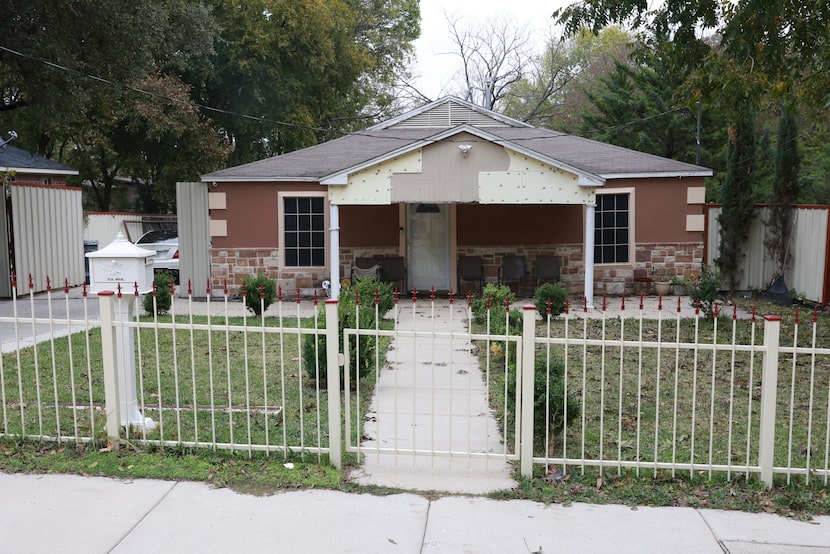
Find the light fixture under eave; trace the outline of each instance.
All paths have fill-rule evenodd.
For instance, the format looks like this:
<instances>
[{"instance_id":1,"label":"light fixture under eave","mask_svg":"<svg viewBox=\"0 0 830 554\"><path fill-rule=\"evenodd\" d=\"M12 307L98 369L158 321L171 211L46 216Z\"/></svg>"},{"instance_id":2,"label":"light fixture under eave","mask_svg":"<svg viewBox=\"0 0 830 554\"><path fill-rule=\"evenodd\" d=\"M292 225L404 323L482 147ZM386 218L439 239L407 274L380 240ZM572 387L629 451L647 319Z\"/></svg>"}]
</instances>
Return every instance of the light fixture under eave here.
<instances>
[{"instance_id":1,"label":"light fixture under eave","mask_svg":"<svg viewBox=\"0 0 830 554\"><path fill-rule=\"evenodd\" d=\"M466 158L469 152L472 148L472 145L466 144L462 144L458 146L458 148L462 156Z\"/></svg>"},{"instance_id":2,"label":"light fixture under eave","mask_svg":"<svg viewBox=\"0 0 830 554\"><path fill-rule=\"evenodd\" d=\"M416 213L440 213L440 207L436 204L424 203L420 203L416 209Z\"/></svg>"}]
</instances>

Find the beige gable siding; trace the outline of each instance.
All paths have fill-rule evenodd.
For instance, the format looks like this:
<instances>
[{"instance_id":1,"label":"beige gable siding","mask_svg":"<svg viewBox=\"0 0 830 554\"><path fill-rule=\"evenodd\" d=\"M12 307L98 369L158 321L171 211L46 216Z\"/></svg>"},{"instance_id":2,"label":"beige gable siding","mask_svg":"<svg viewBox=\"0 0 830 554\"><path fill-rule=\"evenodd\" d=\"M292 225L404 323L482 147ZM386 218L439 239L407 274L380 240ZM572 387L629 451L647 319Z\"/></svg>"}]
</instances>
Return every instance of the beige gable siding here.
<instances>
[{"instance_id":1,"label":"beige gable siding","mask_svg":"<svg viewBox=\"0 0 830 554\"><path fill-rule=\"evenodd\" d=\"M452 101L448 101L422 113L400 122L390 127L390 129L401 128L423 127L448 128L468 124L478 127L508 127L509 125L484 113L478 112L467 107Z\"/></svg>"},{"instance_id":2,"label":"beige gable siding","mask_svg":"<svg viewBox=\"0 0 830 554\"><path fill-rule=\"evenodd\" d=\"M460 134L448 139L423 148L423 172L416 174L395 174L392 178L392 202L429 202L444 203L457 202L478 202L480 175L484 172L495 170L508 170L510 162L505 150L500 146L481 140L468 134ZM471 146L464 157L459 146Z\"/></svg>"},{"instance_id":3,"label":"beige gable siding","mask_svg":"<svg viewBox=\"0 0 830 554\"><path fill-rule=\"evenodd\" d=\"M338 186L334 185L329 187L329 198L332 204L339 205L387 205L393 203L392 190L392 178L398 174L419 174L422 170L422 154L420 149L357 172L349 176L347 186Z\"/></svg>"},{"instance_id":4,"label":"beige gable siding","mask_svg":"<svg viewBox=\"0 0 830 554\"><path fill-rule=\"evenodd\" d=\"M594 201L594 188L579 186L577 175L537 161L529 157L463 132L447 139L365 169L350 175L346 186L330 186L330 199L336 205L385 205L393 203L463 203L478 202L486 204L586 204Z\"/></svg>"},{"instance_id":5,"label":"beige gable siding","mask_svg":"<svg viewBox=\"0 0 830 554\"><path fill-rule=\"evenodd\" d=\"M539 162L528 157L506 149L510 161L508 171L483 173L479 179L479 201L483 204L585 204L595 201L595 189L579 186L577 175Z\"/></svg>"}]
</instances>

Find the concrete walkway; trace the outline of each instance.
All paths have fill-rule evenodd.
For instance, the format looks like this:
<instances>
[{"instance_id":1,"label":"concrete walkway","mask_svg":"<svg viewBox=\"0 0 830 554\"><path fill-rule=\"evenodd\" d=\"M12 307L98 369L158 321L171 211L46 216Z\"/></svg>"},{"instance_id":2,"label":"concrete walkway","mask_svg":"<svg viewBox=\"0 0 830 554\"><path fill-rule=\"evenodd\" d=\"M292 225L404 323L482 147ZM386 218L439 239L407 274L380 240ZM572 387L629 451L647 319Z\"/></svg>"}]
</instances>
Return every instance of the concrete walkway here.
<instances>
[{"instance_id":1,"label":"concrete walkway","mask_svg":"<svg viewBox=\"0 0 830 554\"><path fill-rule=\"evenodd\" d=\"M266 497L242 495L226 489L213 489L200 483L147 480L125 481L107 478L58 475L0 475L0 551L9 554L60 552L70 554L173 552L202 554L235 552L350 553L528 553L585 552L702 554L745 553L817 554L830 552L830 517L819 517L805 524L774 515L685 508L662 508L577 504L568 507L525 501L503 501L474 497L446 497L433 500L411 494L376 496L316 490L287 492Z\"/></svg>"},{"instance_id":2,"label":"concrete walkway","mask_svg":"<svg viewBox=\"0 0 830 554\"><path fill-rule=\"evenodd\" d=\"M364 433L367 438L361 445L365 460L361 470L352 477L362 484L374 484L418 490L438 490L454 492L479 493L512 488L516 483L511 477L512 469L506 459L506 449L501 434L488 404L486 384L471 342L466 337L468 330L466 304L421 301L415 304L403 302L397 316L397 330L402 333L413 331L445 335L433 338L426 334L417 337L402 335L395 337L386 358L386 366L381 370L370 409L365 418ZM493 454L487 457L474 457L483 453Z\"/></svg>"}]
</instances>

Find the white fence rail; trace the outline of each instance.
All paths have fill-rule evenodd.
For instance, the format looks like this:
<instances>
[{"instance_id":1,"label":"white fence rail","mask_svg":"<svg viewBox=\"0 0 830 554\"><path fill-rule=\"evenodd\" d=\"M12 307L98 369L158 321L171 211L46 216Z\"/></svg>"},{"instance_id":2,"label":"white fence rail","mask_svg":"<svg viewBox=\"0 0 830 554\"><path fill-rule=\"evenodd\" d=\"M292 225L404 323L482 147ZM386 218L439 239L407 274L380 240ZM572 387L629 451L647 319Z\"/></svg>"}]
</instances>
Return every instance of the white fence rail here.
<instances>
[{"instance_id":1,"label":"white fence rail","mask_svg":"<svg viewBox=\"0 0 830 554\"><path fill-rule=\"evenodd\" d=\"M87 295L77 289L49 287L47 293L5 303L0 321L5 349L0 362L1 436L64 442L123 441L162 447L183 446L328 457L339 468L343 451L368 457L412 456L430 460L517 461L524 476L540 465L553 477L590 471L759 477L770 485L775 474L806 481L830 477L830 353L816 311L791 318L757 318L734 310L710 321L678 303L650 315L641 307L616 306L613 314L583 310L539 319L533 306L526 306L520 319L494 309L479 323L468 306L433 300L394 309L388 318L365 328L339 330L337 301L328 301L323 312L315 301L281 298L260 317L246 317L242 304L225 292L207 295L207 302L178 301L167 316L140 316L142 297L132 293ZM359 337L382 346L367 358L353 344ZM370 303L354 306L356 321L361 322L360 311L378 309ZM414 327L403 327L401 315L409 310ZM126 335L134 337L135 353L130 353ZM343 388L340 372L325 369L345 366ZM354 374L360 366L368 372L359 379ZM381 399L380 389L394 392ZM131 420L133 408L142 416Z\"/></svg>"}]
</instances>

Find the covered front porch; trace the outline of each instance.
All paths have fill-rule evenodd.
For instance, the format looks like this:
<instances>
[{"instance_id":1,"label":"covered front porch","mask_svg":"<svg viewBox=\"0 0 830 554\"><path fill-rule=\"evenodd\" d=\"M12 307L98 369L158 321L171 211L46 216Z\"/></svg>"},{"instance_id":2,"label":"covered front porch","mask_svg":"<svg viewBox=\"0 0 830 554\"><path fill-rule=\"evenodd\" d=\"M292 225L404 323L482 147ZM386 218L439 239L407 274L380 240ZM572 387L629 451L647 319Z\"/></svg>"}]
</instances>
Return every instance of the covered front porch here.
<instances>
[{"instance_id":1,"label":"covered front porch","mask_svg":"<svg viewBox=\"0 0 830 554\"><path fill-rule=\"evenodd\" d=\"M401 256L405 261L407 290L459 290L458 259L464 256L480 256L486 282L496 282L504 256L517 255L526 259L526 289L531 289L534 263L539 256L559 256L562 261L562 281L573 294L583 293L591 304L594 290L594 234L596 190L605 180L573 168L540 161L472 127L433 137L429 143L412 145L408 149L330 177L320 183L327 186L329 209L329 262L333 296L337 296L341 280L349 278L357 258Z\"/></svg>"},{"instance_id":2,"label":"covered front porch","mask_svg":"<svg viewBox=\"0 0 830 554\"><path fill-rule=\"evenodd\" d=\"M339 280L351 278L351 270L359 259L374 258L379 261L390 258L403 257L406 275L405 283L395 282L396 287L423 291L432 289L465 293L469 290L477 291L478 287L467 281L459 282L458 259L467 256L481 257L485 282L497 282L504 256L523 256L526 262L526 276L520 287L524 294L532 294L537 259L542 256L556 256L560 259L561 283L574 295L582 295L586 286L593 290L593 281L586 284L584 267L585 208L581 206L550 205L546 206L412 203L386 206L342 206L334 209L339 212ZM365 226L371 220L371 228Z\"/></svg>"}]
</instances>

